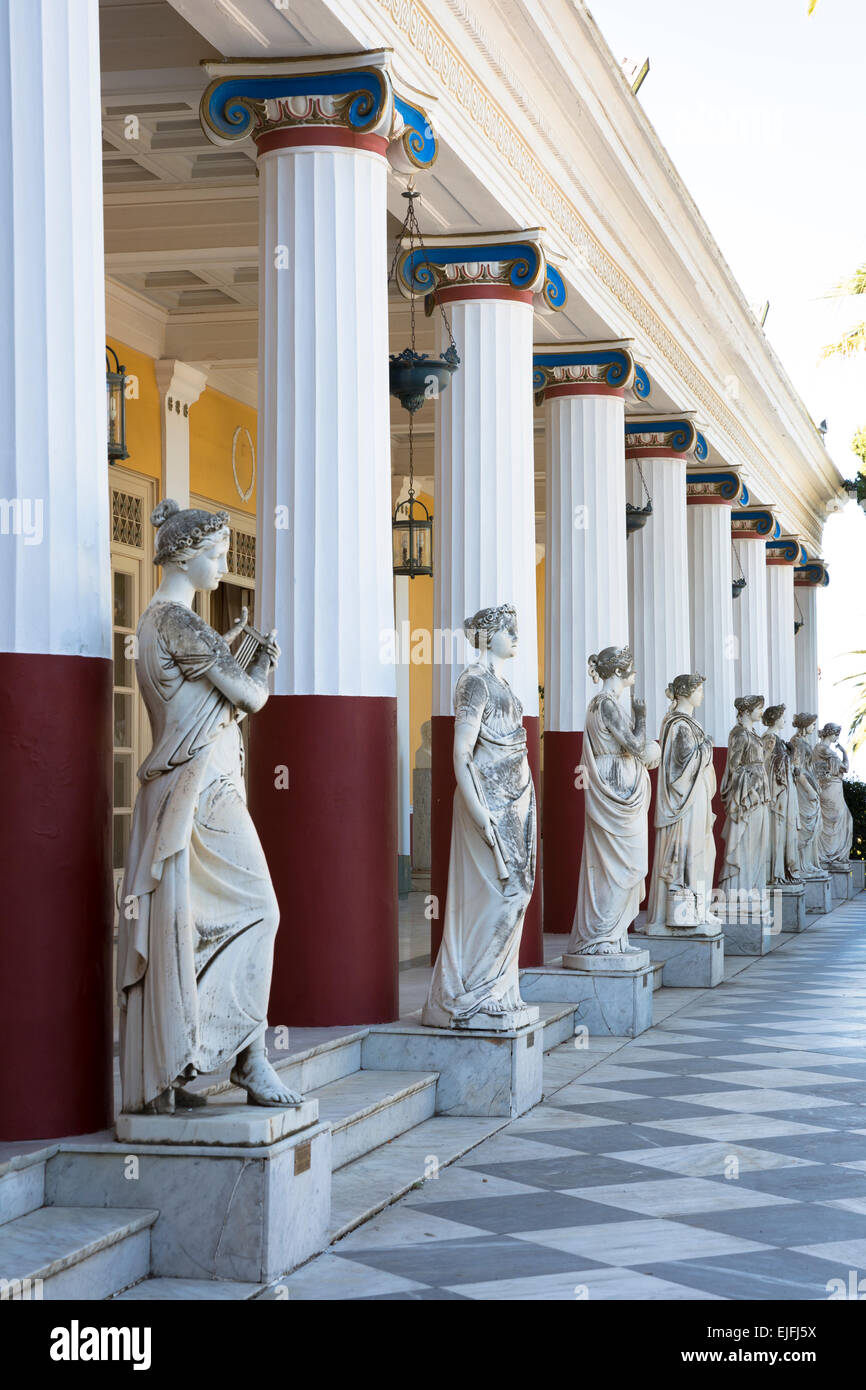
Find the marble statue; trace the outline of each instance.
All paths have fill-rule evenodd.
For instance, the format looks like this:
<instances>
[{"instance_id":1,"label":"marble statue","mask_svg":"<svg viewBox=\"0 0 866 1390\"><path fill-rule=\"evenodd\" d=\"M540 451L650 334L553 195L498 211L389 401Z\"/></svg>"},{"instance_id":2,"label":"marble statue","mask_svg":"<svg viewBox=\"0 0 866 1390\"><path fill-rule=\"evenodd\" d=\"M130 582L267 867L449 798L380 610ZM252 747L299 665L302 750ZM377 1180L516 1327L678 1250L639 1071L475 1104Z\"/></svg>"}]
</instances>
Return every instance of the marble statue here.
<instances>
[{"instance_id":1,"label":"marble statue","mask_svg":"<svg viewBox=\"0 0 866 1390\"><path fill-rule=\"evenodd\" d=\"M231 1080L258 1106L297 1106L303 1099L284 1086L265 1055L266 1014L279 913L264 854L246 806L238 720L261 709L268 697L268 676L280 657L274 631L262 637L246 627L247 612L221 637L192 608L195 592L216 590L227 569L228 513L180 508L168 498L157 506L150 520L158 528L155 563L163 567L163 579L137 626L137 677L152 729L152 748L140 768L119 917L118 969L122 1110L166 1113L204 1101L184 1087L191 1078L231 1065ZM232 655L229 646L242 632L247 669Z\"/></svg>"},{"instance_id":2,"label":"marble statue","mask_svg":"<svg viewBox=\"0 0 866 1390\"><path fill-rule=\"evenodd\" d=\"M767 885L773 887L801 883L799 848L799 806L791 756L788 744L783 737L785 705L768 706L762 716L766 731L762 737L768 785L768 808Z\"/></svg>"},{"instance_id":3,"label":"marble statue","mask_svg":"<svg viewBox=\"0 0 866 1390\"><path fill-rule=\"evenodd\" d=\"M582 764L585 781L585 821L583 851L574 923L566 954L572 956L637 954L639 949L628 945L627 933L638 912L644 893L648 864L648 808L651 794L648 769L659 765L660 745L645 738L645 702L634 698L631 719L619 700L623 691L635 684L635 668L630 648L609 647L589 658L588 667L593 682L602 682L602 691L592 698L587 709L583 741Z\"/></svg>"},{"instance_id":4,"label":"marble statue","mask_svg":"<svg viewBox=\"0 0 866 1390\"><path fill-rule=\"evenodd\" d=\"M720 876L720 886L727 894L764 892L766 884L768 829L767 806L769 791L762 740L753 727L763 711L764 697L755 695L736 698L737 722L729 734L727 761L719 792L727 813L723 833L725 856Z\"/></svg>"},{"instance_id":5,"label":"marble statue","mask_svg":"<svg viewBox=\"0 0 866 1390\"><path fill-rule=\"evenodd\" d=\"M822 828L821 800L820 791L813 767L813 752L809 739L817 721L817 715L808 713L796 713L791 721L796 731L788 745L791 757L799 810L799 849L801 872L803 879L820 879L826 876L818 861L819 840Z\"/></svg>"},{"instance_id":6,"label":"marble statue","mask_svg":"<svg viewBox=\"0 0 866 1390\"><path fill-rule=\"evenodd\" d=\"M819 862L823 868L848 868L853 836L853 818L845 800L842 782L849 769L848 755L839 742L842 726L828 722L818 733L819 742L812 754L812 765L820 791L822 824L818 847Z\"/></svg>"},{"instance_id":7,"label":"marble statue","mask_svg":"<svg viewBox=\"0 0 866 1390\"><path fill-rule=\"evenodd\" d=\"M707 902L712 890L715 861L712 801L716 788L712 743L694 714L703 702L705 677L696 673L675 676L665 692L673 705L663 718L659 740L661 750L656 798L655 826L657 832L647 911L647 927L692 927L706 923L718 927L718 919L707 912Z\"/></svg>"},{"instance_id":8,"label":"marble statue","mask_svg":"<svg viewBox=\"0 0 866 1390\"><path fill-rule=\"evenodd\" d=\"M522 706L503 674L506 661L515 655L518 637L516 609L508 604L481 610L464 624L464 632L481 657L462 672L455 685L454 768L456 777L447 894L442 937L421 1022L432 1027L510 1030L536 1020L538 1010L523 1003L519 989L518 956L523 923L535 882L537 838L535 792L529 765Z\"/></svg>"}]
</instances>

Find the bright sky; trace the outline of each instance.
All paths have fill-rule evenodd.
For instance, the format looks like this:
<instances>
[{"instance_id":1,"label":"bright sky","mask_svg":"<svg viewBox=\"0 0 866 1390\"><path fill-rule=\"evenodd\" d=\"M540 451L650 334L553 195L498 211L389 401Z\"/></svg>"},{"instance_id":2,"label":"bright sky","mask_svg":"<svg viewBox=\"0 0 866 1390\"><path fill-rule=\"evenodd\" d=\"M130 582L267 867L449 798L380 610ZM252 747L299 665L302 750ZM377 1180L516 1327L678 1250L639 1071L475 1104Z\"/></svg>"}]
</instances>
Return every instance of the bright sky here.
<instances>
[{"instance_id":1,"label":"bright sky","mask_svg":"<svg viewBox=\"0 0 866 1390\"><path fill-rule=\"evenodd\" d=\"M815 421L828 420L827 448L845 476L853 476L859 463L850 451L850 437L866 420L866 352L853 362L819 360L822 346L866 316L866 297L827 300L826 292L866 260L866 173L863 151L866 99L862 70L866 51L866 0L821 0L810 18L803 0L588 0L592 12L616 58L650 59L650 70L638 97L751 304L771 303L765 331ZM829 589L819 592L820 716L847 726L853 697L839 678L866 663L846 655L854 649L866 649L866 515L850 502L826 524L823 550L832 574ZM866 776L866 748L855 761L859 775Z\"/></svg>"}]
</instances>

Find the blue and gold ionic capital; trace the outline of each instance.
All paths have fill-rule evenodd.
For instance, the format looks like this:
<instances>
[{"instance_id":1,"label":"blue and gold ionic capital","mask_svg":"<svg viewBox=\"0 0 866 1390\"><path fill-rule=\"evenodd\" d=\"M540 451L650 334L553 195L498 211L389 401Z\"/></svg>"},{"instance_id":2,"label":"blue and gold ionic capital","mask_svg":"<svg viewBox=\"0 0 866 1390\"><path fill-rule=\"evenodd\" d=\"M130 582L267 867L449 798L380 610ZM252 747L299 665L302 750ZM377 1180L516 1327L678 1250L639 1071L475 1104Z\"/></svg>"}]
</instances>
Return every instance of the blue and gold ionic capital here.
<instances>
[{"instance_id":1,"label":"blue and gold ionic capital","mask_svg":"<svg viewBox=\"0 0 866 1390\"><path fill-rule=\"evenodd\" d=\"M808 557L803 546L803 563L795 566L794 573L794 585L800 587L827 587L829 583L829 572L826 562L820 559Z\"/></svg>"},{"instance_id":2,"label":"blue and gold ionic capital","mask_svg":"<svg viewBox=\"0 0 866 1390\"><path fill-rule=\"evenodd\" d=\"M621 396L630 389L639 400L645 400L651 388L648 372L635 360L633 339L604 343L586 342L536 346L533 355L533 386L538 404L547 396L596 393Z\"/></svg>"},{"instance_id":3,"label":"blue and gold ionic capital","mask_svg":"<svg viewBox=\"0 0 866 1390\"><path fill-rule=\"evenodd\" d=\"M708 447L704 435L700 432L692 419L686 416L645 416L634 415L626 417L625 428L626 457L679 456L690 456L699 462L704 462L708 456Z\"/></svg>"},{"instance_id":4,"label":"blue and gold ionic capital","mask_svg":"<svg viewBox=\"0 0 866 1390\"><path fill-rule=\"evenodd\" d=\"M793 566L804 559L805 551L800 542L795 537L778 537L766 540L766 564L785 565Z\"/></svg>"},{"instance_id":5,"label":"blue and gold ionic capital","mask_svg":"<svg viewBox=\"0 0 866 1390\"><path fill-rule=\"evenodd\" d=\"M706 471L688 470L686 478L687 504L722 504L743 507L749 500L748 490L737 472L733 470L716 470Z\"/></svg>"},{"instance_id":6,"label":"blue and gold ionic capital","mask_svg":"<svg viewBox=\"0 0 866 1390\"><path fill-rule=\"evenodd\" d=\"M318 134L322 143L343 144L385 152L394 166L404 172L430 168L438 155L438 142L425 107L415 99L419 94L396 89L390 70L391 50L309 59L276 59L242 60L204 64L211 79L200 102L200 119L205 134L216 145L231 146L250 136L261 149L305 143ZM309 132L302 140L299 131Z\"/></svg>"},{"instance_id":7,"label":"blue and gold ionic capital","mask_svg":"<svg viewBox=\"0 0 866 1390\"><path fill-rule=\"evenodd\" d=\"M750 507L743 509L736 509L732 512L731 525L733 539L760 539L772 541L777 540L781 535L781 527L774 514L769 508Z\"/></svg>"},{"instance_id":8,"label":"blue and gold ionic capital","mask_svg":"<svg viewBox=\"0 0 866 1390\"><path fill-rule=\"evenodd\" d=\"M548 258L543 239L543 229L535 228L524 231L467 235L426 237L423 247L410 247L406 242L397 267L397 284L406 298L435 294L439 302L473 298L498 298L530 301L538 293L550 309L560 310L566 304L567 292L561 272Z\"/></svg>"}]
</instances>

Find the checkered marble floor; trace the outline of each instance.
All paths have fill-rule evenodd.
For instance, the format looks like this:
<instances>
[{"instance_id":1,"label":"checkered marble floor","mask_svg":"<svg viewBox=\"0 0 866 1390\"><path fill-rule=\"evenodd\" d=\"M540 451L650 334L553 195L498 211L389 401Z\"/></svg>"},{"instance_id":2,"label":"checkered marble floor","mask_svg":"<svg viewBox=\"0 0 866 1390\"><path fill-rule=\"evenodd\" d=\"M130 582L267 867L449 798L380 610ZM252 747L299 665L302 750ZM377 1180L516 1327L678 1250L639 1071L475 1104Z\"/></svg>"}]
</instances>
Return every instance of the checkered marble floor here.
<instances>
[{"instance_id":1,"label":"checkered marble floor","mask_svg":"<svg viewBox=\"0 0 866 1390\"><path fill-rule=\"evenodd\" d=\"M568 1043L549 1056L544 1101L286 1280L290 1299L469 1300L827 1300L829 1280L866 1276L866 893L749 964L713 991L659 991L656 1026L637 1039L595 1039L581 1055Z\"/></svg>"}]
</instances>

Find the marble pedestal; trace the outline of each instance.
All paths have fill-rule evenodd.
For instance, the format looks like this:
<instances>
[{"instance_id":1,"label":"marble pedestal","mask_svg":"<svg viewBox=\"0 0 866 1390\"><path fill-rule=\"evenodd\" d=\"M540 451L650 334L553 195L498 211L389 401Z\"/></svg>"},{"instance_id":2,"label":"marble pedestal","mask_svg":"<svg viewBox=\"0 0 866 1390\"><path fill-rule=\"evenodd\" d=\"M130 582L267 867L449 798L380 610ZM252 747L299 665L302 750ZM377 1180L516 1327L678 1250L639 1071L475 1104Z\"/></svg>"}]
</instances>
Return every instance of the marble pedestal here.
<instances>
[{"instance_id":1,"label":"marble pedestal","mask_svg":"<svg viewBox=\"0 0 866 1390\"><path fill-rule=\"evenodd\" d=\"M773 913L773 926L775 931L794 933L803 931L807 928L806 911L806 891L804 883L786 885L771 885L770 890Z\"/></svg>"},{"instance_id":2,"label":"marble pedestal","mask_svg":"<svg viewBox=\"0 0 866 1390\"><path fill-rule=\"evenodd\" d=\"M506 1031L438 1028L421 1025L420 1011L399 1022L372 1027L362 1045L362 1066L366 1069L437 1072L436 1113L454 1116L505 1116L513 1119L536 1105L542 1098L543 1023L537 1019L520 1028Z\"/></svg>"},{"instance_id":3,"label":"marble pedestal","mask_svg":"<svg viewBox=\"0 0 866 1390\"><path fill-rule=\"evenodd\" d=\"M853 870L832 867L828 870L830 877L832 897L833 902L844 901L853 896L854 891L853 882Z\"/></svg>"},{"instance_id":4,"label":"marble pedestal","mask_svg":"<svg viewBox=\"0 0 866 1390\"><path fill-rule=\"evenodd\" d=\"M662 962L662 986L678 988L699 988L714 987L723 981L725 940L721 925L713 928L703 925L689 928L656 928L650 932L644 930L632 932L630 939L634 944L646 948L653 963Z\"/></svg>"},{"instance_id":5,"label":"marble pedestal","mask_svg":"<svg viewBox=\"0 0 866 1390\"><path fill-rule=\"evenodd\" d=\"M585 1026L591 1036L636 1036L652 1026L653 973L648 950L641 950L638 954L613 956L570 956L571 960L590 961L592 968L563 967L558 959L543 967L533 967L521 971L521 995L527 1000L575 1004L575 1028Z\"/></svg>"},{"instance_id":6,"label":"marble pedestal","mask_svg":"<svg viewBox=\"0 0 866 1390\"><path fill-rule=\"evenodd\" d=\"M431 864L431 829L432 771L430 767L416 767L413 771L412 867L415 872L430 872Z\"/></svg>"},{"instance_id":7,"label":"marble pedestal","mask_svg":"<svg viewBox=\"0 0 866 1390\"><path fill-rule=\"evenodd\" d=\"M822 878L804 879L805 895L805 907L807 915L826 914L832 910L832 892L829 874L825 874Z\"/></svg>"},{"instance_id":8,"label":"marble pedestal","mask_svg":"<svg viewBox=\"0 0 866 1390\"><path fill-rule=\"evenodd\" d=\"M726 955L761 956L769 952L772 935L771 924L760 915L742 915L724 924L724 950Z\"/></svg>"},{"instance_id":9,"label":"marble pedestal","mask_svg":"<svg viewBox=\"0 0 866 1390\"><path fill-rule=\"evenodd\" d=\"M118 1143L146 1144L257 1147L273 1144L315 1124L318 1119L318 1100L306 1100L300 1107L272 1108L216 1099L201 1107L177 1111L172 1114L119 1114L115 1129Z\"/></svg>"},{"instance_id":10,"label":"marble pedestal","mask_svg":"<svg viewBox=\"0 0 866 1390\"><path fill-rule=\"evenodd\" d=\"M862 892L866 887L866 860L849 859L849 864L853 877L853 895Z\"/></svg>"},{"instance_id":11,"label":"marble pedestal","mask_svg":"<svg viewBox=\"0 0 866 1390\"><path fill-rule=\"evenodd\" d=\"M62 1206L145 1208L160 1211L151 1233L151 1275L158 1277L209 1279L267 1283L286 1273L327 1247L329 1239L331 1175L331 1125L312 1124L272 1143L219 1144L120 1140L95 1144L65 1145L46 1168L46 1204ZM166 1126L178 1116L127 1117L131 1119L154 1119ZM278 1129L281 1111L273 1111L270 1118Z\"/></svg>"}]
</instances>

